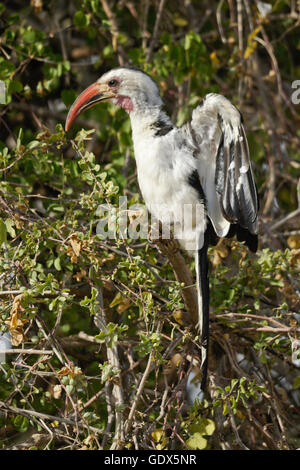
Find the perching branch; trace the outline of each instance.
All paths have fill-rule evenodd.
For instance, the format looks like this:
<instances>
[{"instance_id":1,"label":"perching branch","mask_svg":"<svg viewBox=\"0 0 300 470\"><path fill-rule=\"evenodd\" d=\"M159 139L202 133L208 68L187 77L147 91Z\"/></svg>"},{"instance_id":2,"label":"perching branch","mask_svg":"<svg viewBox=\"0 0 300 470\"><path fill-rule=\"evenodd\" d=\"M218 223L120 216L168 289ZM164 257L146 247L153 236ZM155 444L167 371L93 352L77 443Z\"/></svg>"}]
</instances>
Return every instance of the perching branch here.
<instances>
[{"instance_id":1,"label":"perching branch","mask_svg":"<svg viewBox=\"0 0 300 470\"><path fill-rule=\"evenodd\" d=\"M186 308L190 318L191 323L196 327L198 320L198 309L196 289L194 288L195 282L191 272L182 255L177 241L173 237L169 240L163 239L159 239L156 243L159 249L168 259L173 269L176 279L180 284L184 284L182 290L182 294Z\"/></svg>"}]
</instances>

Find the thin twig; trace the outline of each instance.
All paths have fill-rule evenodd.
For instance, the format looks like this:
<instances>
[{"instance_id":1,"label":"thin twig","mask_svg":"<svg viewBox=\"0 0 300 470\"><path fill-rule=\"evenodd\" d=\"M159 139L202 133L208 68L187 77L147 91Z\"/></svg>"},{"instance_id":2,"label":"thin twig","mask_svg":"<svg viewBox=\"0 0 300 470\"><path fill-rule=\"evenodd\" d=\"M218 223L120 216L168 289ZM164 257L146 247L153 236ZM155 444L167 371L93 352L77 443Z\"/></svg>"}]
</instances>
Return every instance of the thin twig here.
<instances>
[{"instance_id":1,"label":"thin twig","mask_svg":"<svg viewBox=\"0 0 300 470\"><path fill-rule=\"evenodd\" d=\"M222 24L222 8L224 1L225 0L221 0L219 3L219 4L216 11L216 15L217 23L221 39L223 43L224 44L228 43L227 42L224 32Z\"/></svg>"},{"instance_id":2,"label":"thin twig","mask_svg":"<svg viewBox=\"0 0 300 470\"><path fill-rule=\"evenodd\" d=\"M148 51L146 57L146 62L149 62L151 59L154 47L155 47L157 40L159 29L163 11L166 0L160 0L160 3L158 9L152 37Z\"/></svg>"},{"instance_id":3,"label":"thin twig","mask_svg":"<svg viewBox=\"0 0 300 470\"><path fill-rule=\"evenodd\" d=\"M126 425L125 431L126 435L130 430L135 413L137 406L139 400L144 389L146 381L150 372L153 359L154 352L152 351L151 350L148 360L146 368L143 374L143 376L137 391L135 399L131 408L130 411Z\"/></svg>"},{"instance_id":4,"label":"thin twig","mask_svg":"<svg viewBox=\"0 0 300 470\"><path fill-rule=\"evenodd\" d=\"M137 391L136 395L129 413L125 429L125 434L129 433L131 429L133 419L136 411L137 405L140 399L144 389L146 382L146 381L151 370L152 364L154 357L154 350L152 350L149 355L148 361ZM159 333L162 327L162 322L159 322L157 328L157 333Z\"/></svg>"},{"instance_id":5,"label":"thin twig","mask_svg":"<svg viewBox=\"0 0 300 470\"><path fill-rule=\"evenodd\" d=\"M250 450L242 441L239 435L237 427L235 421L234 416L229 400L226 401L229 413L230 421L233 432L235 436L235 439L238 445L244 450Z\"/></svg>"},{"instance_id":6,"label":"thin twig","mask_svg":"<svg viewBox=\"0 0 300 470\"><path fill-rule=\"evenodd\" d=\"M294 211L291 212L291 213L284 217L280 220L276 222L270 227L269 226L269 230L273 231L275 230L286 223L286 222L295 217L299 215L300 215L300 208L299 208Z\"/></svg>"},{"instance_id":7,"label":"thin twig","mask_svg":"<svg viewBox=\"0 0 300 470\"><path fill-rule=\"evenodd\" d=\"M33 355L31 354L44 355L52 355L54 351L50 350L44 350L26 349L21 349L15 348L17 349L2 349L1 348L0 353L7 354L28 354Z\"/></svg>"},{"instance_id":8,"label":"thin twig","mask_svg":"<svg viewBox=\"0 0 300 470\"><path fill-rule=\"evenodd\" d=\"M125 62L124 58L125 56L124 51L122 46L119 42L118 39L119 33L117 21L116 17L110 6L108 1L106 0L101 0L101 3L104 11L111 24L111 29L112 41L113 49L118 52L118 58L120 66L124 66Z\"/></svg>"},{"instance_id":9,"label":"thin twig","mask_svg":"<svg viewBox=\"0 0 300 470\"><path fill-rule=\"evenodd\" d=\"M94 432L98 434L105 434L105 431L99 430L101 429L86 424L81 422L76 422L68 418L63 418L59 416L55 416L31 410L22 409L17 407L11 406L0 400L0 407L4 409L20 415L32 417L31 416L41 419L49 420L54 422L57 421L61 423L66 424L73 426L77 426L81 428L87 429Z\"/></svg>"}]
</instances>

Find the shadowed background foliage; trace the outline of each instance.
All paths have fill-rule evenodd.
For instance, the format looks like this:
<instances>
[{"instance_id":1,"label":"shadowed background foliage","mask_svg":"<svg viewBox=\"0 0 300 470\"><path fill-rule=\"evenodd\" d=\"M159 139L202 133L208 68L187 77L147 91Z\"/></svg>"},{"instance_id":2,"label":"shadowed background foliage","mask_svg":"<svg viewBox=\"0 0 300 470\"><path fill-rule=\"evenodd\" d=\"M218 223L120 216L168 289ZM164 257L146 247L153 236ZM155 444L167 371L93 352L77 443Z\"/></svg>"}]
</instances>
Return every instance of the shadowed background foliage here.
<instances>
[{"instance_id":1,"label":"shadowed background foliage","mask_svg":"<svg viewBox=\"0 0 300 470\"><path fill-rule=\"evenodd\" d=\"M0 173L0 293L1 349L12 347L14 352L0 354L0 447L18 449L292 449L300 447L300 356L300 281L300 149L299 113L300 91L300 6L297 0L258 1L242 0L198 1L138 0L46 0L14 1L0 2ZM203 96L211 91L226 95L243 114L260 201L260 238L258 254L252 256L240 242L225 240L210 250L211 316L211 345L208 393L203 401L195 400L198 392L199 339L190 318L182 284L177 281L164 248L145 239L102 239L95 235L100 203L118 208L118 196L127 196L131 223L135 220L134 204L142 203L137 184L129 120L124 111L105 103L83 113L67 136L63 129L67 110L79 93L109 69L119 65L137 66L152 76L159 86L167 109L177 126L186 121ZM185 269L193 268L193 262L185 256Z\"/></svg>"}]
</instances>

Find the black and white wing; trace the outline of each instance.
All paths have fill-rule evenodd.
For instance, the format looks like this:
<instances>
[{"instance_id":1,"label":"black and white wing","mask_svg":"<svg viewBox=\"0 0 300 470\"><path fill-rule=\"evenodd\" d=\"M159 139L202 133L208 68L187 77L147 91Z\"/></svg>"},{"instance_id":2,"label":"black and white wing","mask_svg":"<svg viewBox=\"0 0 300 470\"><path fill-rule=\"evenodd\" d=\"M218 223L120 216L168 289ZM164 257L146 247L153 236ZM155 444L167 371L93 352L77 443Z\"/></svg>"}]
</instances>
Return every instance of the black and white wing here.
<instances>
[{"instance_id":1,"label":"black and white wing","mask_svg":"<svg viewBox=\"0 0 300 470\"><path fill-rule=\"evenodd\" d=\"M256 251L256 246L258 199L252 171L247 140L240 112L223 96L216 94L209 94L198 107L194 110L190 124L190 131L198 150L195 154L197 160L199 176L206 198L208 215L218 236L223 237L227 235L231 225L235 225L238 238L246 237L246 243L252 251Z\"/></svg>"},{"instance_id":2,"label":"black and white wing","mask_svg":"<svg viewBox=\"0 0 300 470\"><path fill-rule=\"evenodd\" d=\"M189 140L192 141L194 150L193 154L196 159L199 178L205 197L206 212L212 224L208 223L205 234L201 233L201 243L195 257L197 281L199 327L201 338L201 346L202 360L201 364L202 376L201 387L204 392L207 377L209 330L209 291L207 251L209 242L208 228L212 225L217 236L222 237L237 235L238 240L244 241L253 252L257 250L257 220L258 202L256 188L252 172L247 141L240 113L225 97L215 94L209 94L193 112L192 119L183 129L189 136Z\"/></svg>"}]
</instances>

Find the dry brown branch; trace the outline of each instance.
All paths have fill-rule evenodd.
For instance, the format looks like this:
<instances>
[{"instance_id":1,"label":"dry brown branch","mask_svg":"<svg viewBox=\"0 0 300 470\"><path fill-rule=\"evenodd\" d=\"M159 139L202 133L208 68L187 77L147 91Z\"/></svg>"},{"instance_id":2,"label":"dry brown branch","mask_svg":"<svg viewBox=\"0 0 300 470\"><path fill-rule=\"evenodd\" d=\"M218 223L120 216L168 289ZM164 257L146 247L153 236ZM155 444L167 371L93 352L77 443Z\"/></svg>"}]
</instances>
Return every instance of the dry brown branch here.
<instances>
[{"instance_id":1,"label":"dry brown branch","mask_svg":"<svg viewBox=\"0 0 300 470\"><path fill-rule=\"evenodd\" d=\"M271 225L270 230L273 231L277 229L291 219L299 215L300 215L300 179L299 179L297 187L297 191L298 207L297 209Z\"/></svg>"},{"instance_id":2,"label":"dry brown branch","mask_svg":"<svg viewBox=\"0 0 300 470\"><path fill-rule=\"evenodd\" d=\"M34 417L38 418L42 420L48 420L53 422L57 421L60 423L86 429L88 429L93 432L101 435L105 434L105 431L102 431L96 427L90 426L84 423L72 420L68 418L64 418L59 416L55 416L43 413L37 412L33 410L28 410L12 406L0 400L0 407L15 414L25 416L30 418Z\"/></svg>"},{"instance_id":3,"label":"dry brown branch","mask_svg":"<svg viewBox=\"0 0 300 470\"><path fill-rule=\"evenodd\" d=\"M177 281L184 284L184 288L182 288L182 294L188 314L189 314L190 320L196 328L198 321L198 313L197 298L196 291L194 285L195 283L192 274L185 261L182 255L177 241L173 238L169 240L164 240L162 239L156 242L157 245L160 250L167 258L173 269Z\"/></svg>"},{"instance_id":4,"label":"dry brown branch","mask_svg":"<svg viewBox=\"0 0 300 470\"><path fill-rule=\"evenodd\" d=\"M53 350L44 350L26 349L21 349L16 348L12 349L1 349L1 353L6 354L27 354L31 355L35 354L40 355L51 355L53 354Z\"/></svg>"},{"instance_id":5,"label":"dry brown branch","mask_svg":"<svg viewBox=\"0 0 300 470\"><path fill-rule=\"evenodd\" d=\"M38 327L43 334L49 345L51 345L53 353L54 353L60 362L60 363L64 365L66 364L66 362L63 358L62 354L61 353L58 349L55 344L54 345L55 339L53 342L53 337L52 337L46 332L44 327L41 322L37 317L35 320Z\"/></svg>"},{"instance_id":6,"label":"dry brown branch","mask_svg":"<svg viewBox=\"0 0 300 470\"><path fill-rule=\"evenodd\" d=\"M125 55L123 47L118 40L119 32L119 30L116 17L112 9L108 0L101 0L101 3L104 11L106 15L110 22L111 26L112 43L114 50L118 52L118 58L120 66L124 66L125 64Z\"/></svg>"},{"instance_id":7,"label":"dry brown branch","mask_svg":"<svg viewBox=\"0 0 300 470\"><path fill-rule=\"evenodd\" d=\"M112 389L113 404L114 408L115 429L115 433L111 447L111 450L122 448L125 437L124 430L124 421L123 412L124 400L123 395L124 395L121 377L120 373L121 369L118 350L118 345L110 346L112 347L107 346L107 357L110 364L119 372L118 379L115 378ZM94 321L99 330L106 332L108 331L106 315L103 302L103 298L101 290L97 286L98 295L97 297L99 305L99 309L98 314L94 317Z\"/></svg>"},{"instance_id":8,"label":"dry brown branch","mask_svg":"<svg viewBox=\"0 0 300 470\"><path fill-rule=\"evenodd\" d=\"M250 450L242 441L239 434L237 426L235 420L234 414L231 407L230 403L227 402L227 406L229 411L230 420L233 432L234 432L235 439L238 445L244 450Z\"/></svg>"},{"instance_id":9,"label":"dry brown branch","mask_svg":"<svg viewBox=\"0 0 300 470\"><path fill-rule=\"evenodd\" d=\"M160 24L161 23L162 15L166 0L160 0L155 23L151 41L148 49L146 57L146 61L148 62L150 61L152 56L153 50L156 44L158 36Z\"/></svg>"},{"instance_id":10,"label":"dry brown branch","mask_svg":"<svg viewBox=\"0 0 300 470\"><path fill-rule=\"evenodd\" d=\"M149 356L146 368L144 372L140 383L132 406L131 407L128 418L126 424L125 432L128 433L131 429L132 423L136 409L139 400L144 390L145 384L151 369L151 365L153 360L153 352L151 352Z\"/></svg>"}]
</instances>

